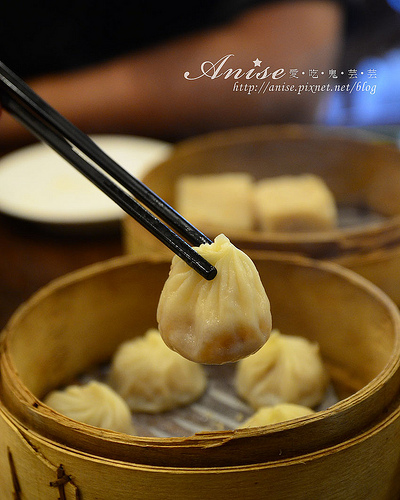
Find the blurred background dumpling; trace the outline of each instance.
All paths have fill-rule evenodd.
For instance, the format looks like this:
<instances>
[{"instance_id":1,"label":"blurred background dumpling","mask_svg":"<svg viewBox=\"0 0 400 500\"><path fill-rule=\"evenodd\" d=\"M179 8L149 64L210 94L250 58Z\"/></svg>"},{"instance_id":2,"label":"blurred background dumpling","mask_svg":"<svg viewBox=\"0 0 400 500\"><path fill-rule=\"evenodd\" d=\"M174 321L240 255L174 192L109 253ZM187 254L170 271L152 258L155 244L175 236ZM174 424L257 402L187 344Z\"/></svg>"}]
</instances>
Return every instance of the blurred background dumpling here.
<instances>
[{"instance_id":1,"label":"blurred background dumpling","mask_svg":"<svg viewBox=\"0 0 400 500\"><path fill-rule=\"evenodd\" d=\"M176 187L176 209L195 226L208 234L218 234L224 231L229 233L239 230L252 230L254 223L252 198L253 192L253 178L248 172L229 172L204 175L183 175L178 179Z\"/></svg>"},{"instance_id":2,"label":"blurred background dumpling","mask_svg":"<svg viewBox=\"0 0 400 500\"><path fill-rule=\"evenodd\" d=\"M305 173L301 175L283 175L259 180L254 186L254 199L255 215L261 230L276 232L308 232L330 230L338 225L338 212L334 196L328 187L324 179L315 175Z\"/></svg>"}]
</instances>

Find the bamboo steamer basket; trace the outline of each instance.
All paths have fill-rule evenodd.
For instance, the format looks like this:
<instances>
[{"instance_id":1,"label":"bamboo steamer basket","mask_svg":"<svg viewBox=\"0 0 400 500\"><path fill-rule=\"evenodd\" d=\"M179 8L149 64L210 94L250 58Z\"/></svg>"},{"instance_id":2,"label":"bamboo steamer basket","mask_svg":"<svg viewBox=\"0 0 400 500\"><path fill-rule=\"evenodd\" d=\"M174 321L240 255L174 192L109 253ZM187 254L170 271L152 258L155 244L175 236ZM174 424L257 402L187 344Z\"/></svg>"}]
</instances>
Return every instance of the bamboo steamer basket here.
<instances>
[{"instance_id":1,"label":"bamboo steamer basket","mask_svg":"<svg viewBox=\"0 0 400 500\"><path fill-rule=\"evenodd\" d=\"M168 274L170 262L158 256L144 260L131 256L124 256L83 269L56 280L39 291L16 311L2 334L0 368L0 499L105 499L128 500L230 498L283 500L328 499L376 500L397 498L400 494L400 320L398 308L384 292L357 274L340 266L293 256L272 253L253 258L270 298L274 325L282 331L304 336L318 342L339 399L326 409L307 417L259 428L201 432L185 437L160 437L130 436L90 426L67 418L42 403L44 394L94 366L108 360L120 342L143 333L155 324L155 314L160 292Z\"/></svg>"},{"instance_id":2,"label":"bamboo steamer basket","mask_svg":"<svg viewBox=\"0 0 400 500\"><path fill-rule=\"evenodd\" d=\"M268 125L259 127L248 127L206 134L186 140L178 144L170 157L150 171L144 177L143 182L174 207L174 195L176 182L183 174L197 175L228 172L248 172L256 179L284 175L295 175L303 173L313 173L323 178L334 195L346 225L333 230L310 233L271 233L256 231L231 231L226 234L235 245L250 254L255 250L292 252L312 258L334 261L359 273L383 289L399 306L400 302L400 188L400 151L394 146L374 135L365 132L333 127L321 127L297 125L287 125L275 126ZM129 217L123 221L124 244L127 253L138 255L168 252L158 240ZM204 230L211 239L217 236ZM349 207L352 214L349 222Z\"/></svg>"}]
</instances>

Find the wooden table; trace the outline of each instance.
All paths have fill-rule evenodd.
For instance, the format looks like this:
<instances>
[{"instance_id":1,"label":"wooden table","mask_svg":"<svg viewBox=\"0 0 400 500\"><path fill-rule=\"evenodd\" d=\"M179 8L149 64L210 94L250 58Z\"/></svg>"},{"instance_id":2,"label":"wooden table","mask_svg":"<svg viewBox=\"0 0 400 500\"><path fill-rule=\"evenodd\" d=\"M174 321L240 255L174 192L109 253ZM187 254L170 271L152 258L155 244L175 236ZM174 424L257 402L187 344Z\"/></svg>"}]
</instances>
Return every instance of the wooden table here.
<instances>
[{"instance_id":1,"label":"wooden table","mask_svg":"<svg viewBox=\"0 0 400 500\"><path fill-rule=\"evenodd\" d=\"M17 308L22 303L41 287L57 277L90 264L122 254L121 234L117 226L113 231L98 233L90 232L58 231L41 225L29 223L0 215L0 331L4 327L12 314Z\"/></svg>"}]
</instances>

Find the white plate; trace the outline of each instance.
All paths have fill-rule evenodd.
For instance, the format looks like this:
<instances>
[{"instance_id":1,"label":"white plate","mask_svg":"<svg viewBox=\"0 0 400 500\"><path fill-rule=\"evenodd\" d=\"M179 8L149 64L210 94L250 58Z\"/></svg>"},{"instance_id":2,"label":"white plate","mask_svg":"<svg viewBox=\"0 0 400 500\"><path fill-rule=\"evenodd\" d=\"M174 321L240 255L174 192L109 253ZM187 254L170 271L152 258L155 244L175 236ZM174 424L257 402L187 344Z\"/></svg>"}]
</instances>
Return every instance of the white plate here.
<instances>
[{"instance_id":1,"label":"white plate","mask_svg":"<svg viewBox=\"0 0 400 500\"><path fill-rule=\"evenodd\" d=\"M72 166L46 145L39 143L15 151L0 159L0 211L9 215L30 221L53 224L88 224L119 221L125 212ZM91 138L112 158L131 174L140 179L151 168L168 157L172 149L171 144L153 139L132 136L108 135L95 135Z\"/></svg>"}]
</instances>

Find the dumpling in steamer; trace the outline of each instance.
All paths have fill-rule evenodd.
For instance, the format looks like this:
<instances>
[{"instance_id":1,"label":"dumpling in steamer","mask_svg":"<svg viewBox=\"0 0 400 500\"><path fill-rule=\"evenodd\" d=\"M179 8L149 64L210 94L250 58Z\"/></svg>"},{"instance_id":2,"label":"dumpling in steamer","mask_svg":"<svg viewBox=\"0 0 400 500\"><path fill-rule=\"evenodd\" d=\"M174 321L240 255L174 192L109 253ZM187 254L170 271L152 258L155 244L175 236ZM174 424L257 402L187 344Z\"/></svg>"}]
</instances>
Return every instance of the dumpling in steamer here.
<instances>
[{"instance_id":1,"label":"dumpling in steamer","mask_svg":"<svg viewBox=\"0 0 400 500\"><path fill-rule=\"evenodd\" d=\"M160 332L164 341L169 347L192 361L208 364L220 364L237 360L256 352L268 339L272 324L270 304L255 265L248 256L233 245L225 235L221 234L215 238L214 244L201 244L196 250L217 269L217 276L210 282L201 277L177 256L173 258L169 276L162 291L158 305L157 318Z\"/></svg>"},{"instance_id":2,"label":"dumpling in steamer","mask_svg":"<svg viewBox=\"0 0 400 500\"><path fill-rule=\"evenodd\" d=\"M235 379L235 385L237 393L252 406L256 408L275 405L281 403L293 403L309 407L313 407L320 403L324 396L328 383L328 376L319 352L319 345L299 336L285 335L274 329L267 344L256 353L246 359L241 360L238 364Z\"/></svg>"},{"instance_id":3,"label":"dumpling in steamer","mask_svg":"<svg viewBox=\"0 0 400 500\"><path fill-rule=\"evenodd\" d=\"M252 230L254 223L252 196L253 196L253 180L250 174L241 172L201 175L186 175L179 178L177 183L176 204L177 210L195 226L210 234L218 234L223 230L230 232L237 230Z\"/></svg>"},{"instance_id":4,"label":"dumpling in steamer","mask_svg":"<svg viewBox=\"0 0 400 500\"><path fill-rule=\"evenodd\" d=\"M260 408L239 427L242 428L262 426L269 425L298 418L303 416L315 414L315 411L305 406L288 403L283 403L273 406L266 406Z\"/></svg>"},{"instance_id":5,"label":"dumpling in steamer","mask_svg":"<svg viewBox=\"0 0 400 500\"><path fill-rule=\"evenodd\" d=\"M338 216L335 198L323 179L313 174L303 174L301 175L284 175L276 177L263 179L257 182L254 188L254 201L255 215L261 230L277 232L308 232L330 230L338 225Z\"/></svg>"},{"instance_id":6,"label":"dumpling in steamer","mask_svg":"<svg viewBox=\"0 0 400 500\"><path fill-rule=\"evenodd\" d=\"M123 399L107 385L103 383L95 381L91 381L84 385L71 385L62 390L56 390L49 393L44 400L44 403L60 413L70 418L93 426L112 430L129 434L134 432L134 428L132 424L130 409Z\"/></svg>"},{"instance_id":7,"label":"dumpling in steamer","mask_svg":"<svg viewBox=\"0 0 400 500\"><path fill-rule=\"evenodd\" d=\"M155 413L168 410L191 403L202 395L207 385L207 378L203 367L184 358L167 347L156 329L151 329L142 337L135 338L120 345L112 359L109 381L111 386L121 395L133 412L142 412Z\"/></svg>"}]
</instances>

